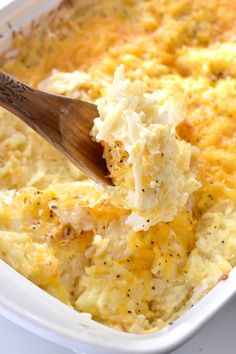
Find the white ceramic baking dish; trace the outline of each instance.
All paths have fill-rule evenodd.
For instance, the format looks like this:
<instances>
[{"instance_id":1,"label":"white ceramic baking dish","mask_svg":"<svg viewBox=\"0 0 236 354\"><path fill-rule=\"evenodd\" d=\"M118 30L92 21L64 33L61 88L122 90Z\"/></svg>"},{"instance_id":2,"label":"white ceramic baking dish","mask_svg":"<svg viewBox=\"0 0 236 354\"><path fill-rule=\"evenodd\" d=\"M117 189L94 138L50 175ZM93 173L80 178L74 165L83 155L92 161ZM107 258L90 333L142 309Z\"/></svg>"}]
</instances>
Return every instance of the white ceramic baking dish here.
<instances>
[{"instance_id":1,"label":"white ceramic baking dish","mask_svg":"<svg viewBox=\"0 0 236 354\"><path fill-rule=\"evenodd\" d=\"M89 315L79 313L55 299L23 277L0 260L0 314L21 326L41 336L71 349L78 353L99 354L137 353L141 354L156 353L167 353L173 350L185 342L215 314L236 292L236 269L233 270L226 281L222 281L200 301L171 325L156 333L141 335L135 335L119 332L93 321ZM11 46L11 36L12 30L17 30L21 26L26 26L33 20L57 6L60 0L0 0L0 35L0 51L5 50Z\"/></svg>"}]
</instances>

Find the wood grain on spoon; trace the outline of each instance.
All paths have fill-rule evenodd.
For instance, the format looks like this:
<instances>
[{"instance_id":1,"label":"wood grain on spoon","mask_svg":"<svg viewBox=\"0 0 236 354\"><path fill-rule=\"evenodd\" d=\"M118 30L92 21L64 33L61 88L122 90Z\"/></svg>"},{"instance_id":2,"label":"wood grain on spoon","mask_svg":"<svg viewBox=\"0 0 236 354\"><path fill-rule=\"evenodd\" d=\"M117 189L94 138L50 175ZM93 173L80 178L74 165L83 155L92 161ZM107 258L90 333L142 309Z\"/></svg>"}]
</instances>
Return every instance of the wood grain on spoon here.
<instances>
[{"instance_id":1,"label":"wood grain on spoon","mask_svg":"<svg viewBox=\"0 0 236 354\"><path fill-rule=\"evenodd\" d=\"M50 94L32 88L22 83L3 72L0 71L0 105L20 118L44 138L55 146L59 150L68 157L69 160L83 171L87 175L95 181L110 184L112 183L109 178L105 160L103 158L103 150L102 146L91 139L90 132L92 128L94 118L99 116L96 105L79 100L72 99L67 97Z\"/></svg>"}]
</instances>

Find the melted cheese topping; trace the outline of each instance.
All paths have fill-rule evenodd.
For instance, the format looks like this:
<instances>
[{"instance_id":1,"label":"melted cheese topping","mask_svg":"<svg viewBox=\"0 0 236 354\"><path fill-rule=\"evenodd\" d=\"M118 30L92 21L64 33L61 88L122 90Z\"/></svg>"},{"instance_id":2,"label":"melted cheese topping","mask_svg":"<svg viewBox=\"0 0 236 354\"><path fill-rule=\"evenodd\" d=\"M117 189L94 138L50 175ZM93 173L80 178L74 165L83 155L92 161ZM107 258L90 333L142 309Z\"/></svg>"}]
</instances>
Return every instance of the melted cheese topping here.
<instances>
[{"instance_id":1,"label":"melted cheese topping","mask_svg":"<svg viewBox=\"0 0 236 354\"><path fill-rule=\"evenodd\" d=\"M14 51L7 53L2 61L2 69L33 85L48 91L99 103L101 118L96 124L96 133L105 145L104 152L106 160L111 163L110 171L120 188L116 195L88 180L62 156L15 117L3 110L0 111L0 257L39 286L79 311L91 313L94 319L114 328L133 333L141 333L161 328L177 318L180 314L194 304L235 266L236 224L236 143L235 57L236 3L230 0L178 0L174 1L138 0L75 0L64 4L38 24L34 24L27 39L23 33L14 34ZM124 64L124 76L121 87L107 101L115 69ZM120 106L119 95L135 99L135 105L128 99L125 106L126 114L122 116L124 107ZM164 180L159 191L153 182L166 174L168 181ZM139 223L142 213L153 222L152 226ZM112 109L108 126L102 125L107 119L109 102ZM150 189L143 200L140 195L143 186ZM155 191L160 192L158 203L153 196ZM168 157L164 162L167 146L171 147ZM135 170L129 166L128 160L136 164ZM151 164L148 157L154 157L157 163ZM167 198L163 198L164 185L167 189ZM116 123L117 117L123 122L119 127ZM201 185L195 192L197 178ZM177 171L176 177L173 181L173 171ZM171 166L171 172L168 176L167 168ZM191 146L197 147L196 154ZM170 203L175 192L176 198ZM180 175L183 183L178 182Z\"/></svg>"}]
</instances>

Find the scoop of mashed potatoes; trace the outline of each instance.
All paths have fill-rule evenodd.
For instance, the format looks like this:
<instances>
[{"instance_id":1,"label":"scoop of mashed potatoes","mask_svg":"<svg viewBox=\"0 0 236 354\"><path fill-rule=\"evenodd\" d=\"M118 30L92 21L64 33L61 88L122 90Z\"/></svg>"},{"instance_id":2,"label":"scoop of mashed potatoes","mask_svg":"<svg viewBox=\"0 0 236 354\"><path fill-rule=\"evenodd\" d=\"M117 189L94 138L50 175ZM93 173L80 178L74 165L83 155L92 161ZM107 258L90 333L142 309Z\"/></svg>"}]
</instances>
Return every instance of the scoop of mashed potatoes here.
<instances>
[{"instance_id":1,"label":"scoop of mashed potatoes","mask_svg":"<svg viewBox=\"0 0 236 354\"><path fill-rule=\"evenodd\" d=\"M158 93L144 93L144 88L141 81L132 82L124 77L124 67L120 66L116 71L112 84L107 87L105 95L97 101L100 116L95 119L92 134L95 139L103 144L105 150L104 154L110 173L115 185L110 191L116 204L124 206L132 211L126 222L133 226L135 230L146 230L151 226L161 221L170 222L186 204L190 196L199 186L191 162L194 149L190 144L178 138L176 134L175 127L182 118L180 114L179 102L172 102L164 105L160 103Z\"/></svg>"}]
</instances>

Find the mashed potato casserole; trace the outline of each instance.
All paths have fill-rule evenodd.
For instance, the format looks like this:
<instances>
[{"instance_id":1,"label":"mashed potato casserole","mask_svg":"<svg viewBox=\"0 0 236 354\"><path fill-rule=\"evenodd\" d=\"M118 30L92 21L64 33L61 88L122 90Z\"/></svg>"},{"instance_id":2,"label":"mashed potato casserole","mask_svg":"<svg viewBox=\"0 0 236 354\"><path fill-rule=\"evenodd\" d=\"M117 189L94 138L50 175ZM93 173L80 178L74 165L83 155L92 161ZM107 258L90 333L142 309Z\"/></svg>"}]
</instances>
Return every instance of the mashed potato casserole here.
<instances>
[{"instance_id":1,"label":"mashed potato casserole","mask_svg":"<svg viewBox=\"0 0 236 354\"><path fill-rule=\"evenodd\" d=\"M13 35L14 47L1 60L1 68L25 82L46 91L94 102L98 105L100 117L95 120L91 136L104 146L104 156L115 187L104 187L89 180L59 153L16 117L4 110L0 109L0 257L24 276L49 293L79 311L90 313L93 319L119 330L134 333L142 333L159 329L171 323L204 295L218 282L226 279L229 272L236 264L236 23L236 2L231 0L111 0L76 0L66 2L39 22L33 24L29 35L20 32Z\"/></svg>"}]
</instances>

